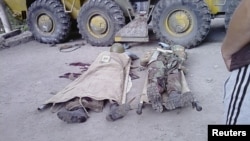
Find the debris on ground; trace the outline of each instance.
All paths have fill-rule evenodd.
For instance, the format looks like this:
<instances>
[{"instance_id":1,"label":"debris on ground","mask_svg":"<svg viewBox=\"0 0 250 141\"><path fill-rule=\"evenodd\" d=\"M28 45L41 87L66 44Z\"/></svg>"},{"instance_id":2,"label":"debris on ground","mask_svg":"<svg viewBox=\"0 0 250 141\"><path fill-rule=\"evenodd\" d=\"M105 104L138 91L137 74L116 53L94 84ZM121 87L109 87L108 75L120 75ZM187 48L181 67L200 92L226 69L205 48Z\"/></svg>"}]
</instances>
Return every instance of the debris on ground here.
<instances>
[{"instance_id":1,"label":"debris on ground","mask_svg":"<svg viewBox=\"0 0 250 141\"><path fill-rule=\"evenodd\" d=\"M33 36L31 32L27 31L23 32L20 31L22 30L16 29L18 30L14 30L8 33L0 34L0 49L2 49L16 46L30 41L33 40Z\"/></svg>"}]
</instances>

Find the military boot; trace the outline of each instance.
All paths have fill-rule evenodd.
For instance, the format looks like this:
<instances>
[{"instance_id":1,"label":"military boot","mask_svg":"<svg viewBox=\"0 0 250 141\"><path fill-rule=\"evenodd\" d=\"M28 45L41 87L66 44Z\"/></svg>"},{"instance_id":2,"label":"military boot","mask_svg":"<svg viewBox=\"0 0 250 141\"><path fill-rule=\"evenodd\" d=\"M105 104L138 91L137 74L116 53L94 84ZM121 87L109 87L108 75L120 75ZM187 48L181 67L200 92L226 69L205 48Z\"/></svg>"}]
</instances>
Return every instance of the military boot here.
<instances>
[{"instance_id":1,"label":"military boot","mask_svg":"<svg viewBox=\"0 0 250 141\"><path fill-rule=\"evenodd\" d=\"M81 123L86 121L88 117L83 108L79 108L76 110L71 111L64 109L63 109L57 113L58 118L65 122L70 123Z\"/></svg>"},{"instance_id":2,"label":"military boot","mask_svg":"<svg viewBox=\"0 0 250 141\"><path fill-rule=\"evenodd\" d=\"M177 92L177 91L173 91L169 94L163 94L163 103L164 107L168 110L174 110L174 109L183 107L187 106L187 105L192 103L194 100L194 98L191 92L189 92L182 94Z\"/></svg>"},{"instance_id":3,"label":"military boot","mask_svg":"<svg viewBox=\"0 0 250 141\"><path fill-rule=\"evenodd\" d=\"M110 121L114 121L122 118L127 114L129 110L131 110L130 104L128 103L119 105L118 103L111 103L110 107L110 111L106 117L106 120Z\"/></svg>"},{"instance_id":4,"label":"military boot","mask_svg":"<svg viewBox=\"0 0 250 141\"><path fill-rule=\"evenodd\" d=\"M108 115L106 116L106 120L111 121L115 121L115 120L123 118L128 112L130 109L131 111L131 105L130 107L131 102L135 99L135 97L133 98L129 101L126 103L120 105L116 102L110 101L111 102L110 107L110 111Z\"/></svg>"},{"instance_id":5,"label":"military boot","mask_svg":"<svg viewBox=\"0 0 250 141\"><path fill-rule=\"evenodd\" d=\"M147 92L148 98L151 104L153 109L156 111L161 113L162 111L163 113L162 99L161 94L159 92L158 85L155 83L150 83L152 84L148 84L147 88Z\"/></svg>"}]
</instances>

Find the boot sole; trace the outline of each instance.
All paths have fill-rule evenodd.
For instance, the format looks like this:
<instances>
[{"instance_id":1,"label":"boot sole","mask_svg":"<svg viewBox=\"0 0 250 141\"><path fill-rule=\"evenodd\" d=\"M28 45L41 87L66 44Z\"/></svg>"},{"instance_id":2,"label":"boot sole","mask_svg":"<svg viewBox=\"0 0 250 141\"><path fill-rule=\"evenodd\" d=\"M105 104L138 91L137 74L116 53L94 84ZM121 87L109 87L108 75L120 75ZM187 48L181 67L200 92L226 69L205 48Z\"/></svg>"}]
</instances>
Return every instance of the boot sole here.
<instances>
[{"instance_id":1,"label":"boot sole","mask_svg":"<svg viewBox=\"0 0 250 141\"><path fill-rule=\"evenodd\" d=\"M63 110L65 111L59 111L57 114L58 118L65 122L70 123L81 123L86 121L87 119L86 115L85 115L83 110L77 109L79 110L71 111Z\"/></svg>"},{"instance_id":2,"label":"boot sole","mask_svg":"<svg viewBox=\"0 0 250 141\"><path fill-rule=\"evenodd\" d=\"M193 97L192 93L188 92L190 93L182 94L175 94L171 96L168 97L166 102L163 104L167 110L172 110L174 109L183 107L194 101L194 97Z\"/></svg>"},{"instance_id":3,"label":"boot sole","mask_svg":"<svg viewBox=\"0 0 250 141\"><path fill-rule=\"evenodd\" d=\"M152 105L152 108L156 111L161 113L162 111L163 113L163 108L161 95L160 94L157 88L153 86L149 86L147 90L149 99Z\"/></svg>"}]
</instances>

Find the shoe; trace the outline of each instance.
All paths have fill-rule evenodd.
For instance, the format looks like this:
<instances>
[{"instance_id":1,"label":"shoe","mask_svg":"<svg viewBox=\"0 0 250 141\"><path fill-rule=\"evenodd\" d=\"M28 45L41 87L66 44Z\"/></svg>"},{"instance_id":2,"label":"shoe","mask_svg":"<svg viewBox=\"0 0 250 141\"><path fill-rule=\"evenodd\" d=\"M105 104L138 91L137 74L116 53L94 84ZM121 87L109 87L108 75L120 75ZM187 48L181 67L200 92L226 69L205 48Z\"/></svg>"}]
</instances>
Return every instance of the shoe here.
<instances>
[{"instance_id":1,"label":"shoe","mask_svg":"<svg viewBox=\"0 0 250 141\"><path fill-rule=\"evenodd\" d=\"M129 104L130 103L122 104L120 105L116 103L112 103L110 106L110 110L108 115L106 116L106 120L109 121L114 121L122 118L127 115L128 112L131 108Z\"/></svg>"},{"instance_id":2,"label":"shoe","mask_svg":"<svg viewBox=\"0 0 250 141\"><path fill-rule=\"evenodd\" d=\"M162 113L160 112L164 112L163 111L162 99L157 86L151 85L149 87L148 85L147 92L148 98L151 104L153 109L156 111Z\"/></svg>"},{"instance_id":3,"label":"shoe","mask_svg":"<svg viewBox=\"0 0 250 141\"><path fill-rule=\"evenodd\" d=\"M163 104L167 110L175 110L173 109L184 107L188 105L189 104L191 104L194 100L194 98L191 92L189 92L182 94L178 93L174 91L172 92L171 92L167 98L163 98Z\"/></svg>"},{"instance_id":4,"label":"shoe","mask_svg":"<svg viewBox=\"0 0 250 141\"><path fill-rule=\"evenodd\" d=\"M65 122L70 123L81 123L86 121L88 117L85 112L82 108L79 108L79 109L71 111L64 109L63 109L57 113L58 118Z\"/></svg>"}]
</instances>

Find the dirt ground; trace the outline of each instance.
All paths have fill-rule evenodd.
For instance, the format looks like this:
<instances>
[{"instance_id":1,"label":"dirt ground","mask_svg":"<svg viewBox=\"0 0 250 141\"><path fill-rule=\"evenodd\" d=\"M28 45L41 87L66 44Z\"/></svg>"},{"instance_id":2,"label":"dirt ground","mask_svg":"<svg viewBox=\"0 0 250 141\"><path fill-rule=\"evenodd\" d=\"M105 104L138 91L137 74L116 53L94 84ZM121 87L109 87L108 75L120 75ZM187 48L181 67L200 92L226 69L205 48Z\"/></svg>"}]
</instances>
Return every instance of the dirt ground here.
<instances>
[{"instance_id":1,"label":"dirt ground","mask_svg":"<svg viewBox=\"0 0 250 141\"><path fill-rule=\"evenodd\" d=\"M109 107L105 107L104 111L100 113L90 112L90 117L85 123L77 124L68 124L58 119L56 113L52 113L49 109L41 112L36 109L53 95L54 93L59 91L72 81L58 76L68 72L81 72L79 67L68 66L71 62L82 62L89 63L93 62L99 53L110 49L107 47L93 47L87 44L79 49L72 52L60 52L57 47L53 47L33 41L13 47L1 50L0 53L0 81L0 141L53 141L57 140L64 141L117 141L164 141L207 141L207 128L208 124L221 124L223 112L223 84L229 73L227 72L221 57L220 48L225 32L222 19L212 21L212 28L206 40L199 47L187 50L188 55L188 59L185 65L188 69L187 80L191 90L203 108L203 110L199 112L194 109L190 106L185 108L160 113L154 112L150 105L146 105L141 116L136 114L136 109L132 110L122 119L112 122L108 122L105 118ZM141 77L133 81L133 86L128 95L129 98L136 96L138 98L132 102L132 107L136 108L139 101L138 97L142 90L145 72L134 71ZM152 43L138 44L127 50L137 54L140 58L145 51L157 46L157 42L150 42ZM79 39L72 42L72 44L85 41ZM140 60L133 62L138 65Z\"/></svg>"}]
</instances>

